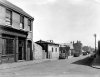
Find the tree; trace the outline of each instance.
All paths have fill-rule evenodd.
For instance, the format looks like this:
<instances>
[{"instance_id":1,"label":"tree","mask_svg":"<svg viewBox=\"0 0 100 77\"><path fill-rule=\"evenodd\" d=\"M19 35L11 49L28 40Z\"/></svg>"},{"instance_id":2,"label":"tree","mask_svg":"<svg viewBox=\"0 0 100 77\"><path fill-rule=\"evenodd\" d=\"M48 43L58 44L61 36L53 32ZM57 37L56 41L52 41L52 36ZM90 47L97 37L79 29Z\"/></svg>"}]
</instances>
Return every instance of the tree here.
<instances>
[{"instance_id":1,"label":"tree","mask_svg":"<svg viewBox=\"0 0 100 77\"><path fill-rule=\"evenodd\" d=\"M82 48L85 52L90 53L92 53L95 49L89 46L83 46Z\"/></svg>"},{"instance_id":2,"label":"tree","mask_svg":"<svg viewBox=\"0 0 100 77\"><path fill-rule=\"evenodd\" d=\"M89 47L87 46L83 46L82 50L83 49L85 51L89 51Z\"/></svg>"}]
</instances>

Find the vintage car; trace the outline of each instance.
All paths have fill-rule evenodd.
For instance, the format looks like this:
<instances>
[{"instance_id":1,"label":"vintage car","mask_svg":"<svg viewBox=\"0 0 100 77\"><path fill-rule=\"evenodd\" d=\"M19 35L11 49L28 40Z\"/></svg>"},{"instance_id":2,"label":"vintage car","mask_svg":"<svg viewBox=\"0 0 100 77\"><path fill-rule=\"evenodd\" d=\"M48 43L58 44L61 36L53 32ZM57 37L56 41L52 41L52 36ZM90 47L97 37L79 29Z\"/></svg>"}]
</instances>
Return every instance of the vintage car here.
<instances>
[{"instance_id":1,"label":"vintage car","mask_svg":"<svg viewBox=\"0 0 100 77\"><path fill-rule=\"evenodd\" d=\"M59 56L59 59L66 59L67 57L65 53L61 53Z\"/></svg>"},{"instance_id":2,"label":"vintage car","mask_svg":"<svg viewBox=\"0 0 100 77\"><path fill-rule=\"evenodd\" d=\"M80 55L80 53L78 52L74 52L74 57L79 57Z\"/></svg>"}]
</instances>

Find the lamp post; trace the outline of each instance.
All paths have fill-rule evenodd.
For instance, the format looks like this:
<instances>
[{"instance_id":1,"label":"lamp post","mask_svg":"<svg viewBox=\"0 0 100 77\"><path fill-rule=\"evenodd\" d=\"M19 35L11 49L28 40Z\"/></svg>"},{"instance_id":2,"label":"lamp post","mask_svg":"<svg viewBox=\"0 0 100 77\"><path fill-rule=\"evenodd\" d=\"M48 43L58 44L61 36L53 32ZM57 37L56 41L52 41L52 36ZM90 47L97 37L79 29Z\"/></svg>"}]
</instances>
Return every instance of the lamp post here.
<instances>
[{"instance_id":1,"label":"lamp post","mask_svg":"<svg viewBox=\"0 0 100 77\"><path fill-rule=\"evenodd\" d=\"M98 35L94 34L95 40L95 54L96 52L96 36Z\"/></svg>"}]
</instances>

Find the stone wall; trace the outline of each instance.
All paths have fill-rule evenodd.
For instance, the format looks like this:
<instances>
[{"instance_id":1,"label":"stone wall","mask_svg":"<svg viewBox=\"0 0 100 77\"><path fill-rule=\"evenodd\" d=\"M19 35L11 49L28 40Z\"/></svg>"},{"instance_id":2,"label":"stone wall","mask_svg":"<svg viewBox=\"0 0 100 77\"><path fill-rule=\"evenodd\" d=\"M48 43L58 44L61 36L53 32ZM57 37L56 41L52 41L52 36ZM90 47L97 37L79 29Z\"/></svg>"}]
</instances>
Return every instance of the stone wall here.
<instances>
[{"instance_id":1,"label":"stone wall","mask_svg":"<svg viewBox=\"0 0 100 77\"><path fill-rule=\"evenodd\" d=\"M34 47L33 56L35 60L41 59L45 59L45 51L43 51L41 46L35 43L33 45Z\"/></svg>"}]
</instances>

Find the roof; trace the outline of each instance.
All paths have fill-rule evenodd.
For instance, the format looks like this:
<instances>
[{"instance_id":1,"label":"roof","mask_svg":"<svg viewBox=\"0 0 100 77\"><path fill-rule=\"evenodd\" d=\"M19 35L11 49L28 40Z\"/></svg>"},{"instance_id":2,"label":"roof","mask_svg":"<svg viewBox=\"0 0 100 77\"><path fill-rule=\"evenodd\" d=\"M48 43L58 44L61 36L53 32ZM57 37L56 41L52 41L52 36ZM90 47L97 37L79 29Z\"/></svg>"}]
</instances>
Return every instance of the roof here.
<instances>
[{"instance_id":1,"label":"roof","mask_svg":"<svg viewBox=\"0 0 100 77\"><path fill-rule=\"evenodd\" d=\"M70 49L74 49L73 44L71 43L65 43L62 45L66 45L70 47Z\"/></svg>"},{"instance_id":2,"label":"roof","mask_svg":"<svg viewBox=\"0 0 100 77\"><path fill-rule=\"evenodd\" d=\"M24 11L22 11L24 10L16 6L10 2L6 0L0 0L0 4L13 10L26 16L34 20L34 18Z\"/></svg>"},{"instance_id":3,"label":"roof","mask_svg":"<svg viewBox=\"0 0 100 77\"><path fill-rule=\"evenodd\" d=\"M39 43L44 44L42 43L54 45L60 45L52 42L49 42L41 40L38 41L34 43Z\"/></svg>"}]
</instances>

